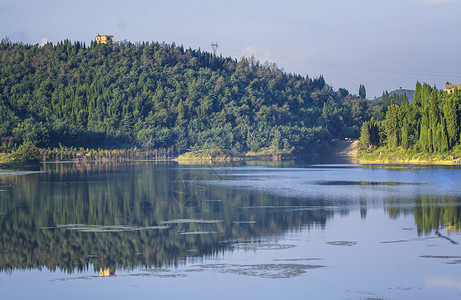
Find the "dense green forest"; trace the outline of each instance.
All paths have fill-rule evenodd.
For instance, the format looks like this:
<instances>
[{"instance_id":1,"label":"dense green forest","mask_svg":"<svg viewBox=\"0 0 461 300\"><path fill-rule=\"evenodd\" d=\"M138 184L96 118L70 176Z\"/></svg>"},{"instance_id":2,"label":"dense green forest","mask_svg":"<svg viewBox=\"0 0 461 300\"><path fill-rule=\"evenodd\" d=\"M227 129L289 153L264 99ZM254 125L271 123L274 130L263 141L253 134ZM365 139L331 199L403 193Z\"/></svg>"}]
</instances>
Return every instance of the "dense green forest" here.
<instances>
[{"instance_id":1,"label":"dense green forest","mask_svg":"<svg viewBox=\"0 0 461 300\"><path fill-rule=\"evenodd\" d=\"M393 104L388 107L385 120L381 121L377 121L373 119L364 123L361 129L361 135L360 140L362 149L371 152L378 147L384 147L388 149L399 149L405 152L412 153L418 153L441 154L454 150L459 150L460 142L461 94L459 91L449 94L444 91L433 88L427 84L422 85L418 82L416 86L413 102L410 104L403 102L401 105Z\"/></svg>"},{"instance_id":2,"label":"dense green forest","mask_svg":"<svg viewBox=\"0 0 461 300\"><path fill-rule=\"evenodd\" d=\"M327 147L331 140L337 138L359 138L362 121L385 118L382 104L349 95L346 89L333 90L321 76L317 78L286 73L274 64L259 62L251 58L234 59L217 56L206 52L163 43L134 43L92 44L88 46L83 43L66 41L42 46L11 43L5 38L0 45L0 137L3 146L27 143L43 148L63 147L112 148L168 149L170 153L182 153L188 150L216 147L242 152L255 151L265 148L303 152L314 152Z\"/></svg>"}]
</instances>

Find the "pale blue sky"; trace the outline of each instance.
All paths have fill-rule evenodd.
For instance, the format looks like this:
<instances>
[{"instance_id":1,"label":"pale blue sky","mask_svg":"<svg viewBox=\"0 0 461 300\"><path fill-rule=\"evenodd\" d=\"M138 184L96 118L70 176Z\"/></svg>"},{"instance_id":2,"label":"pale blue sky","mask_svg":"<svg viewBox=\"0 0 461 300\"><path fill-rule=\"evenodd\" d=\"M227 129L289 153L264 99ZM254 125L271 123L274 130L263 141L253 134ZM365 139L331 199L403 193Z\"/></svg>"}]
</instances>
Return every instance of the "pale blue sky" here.
<instances>
[{"instance_id":1,"label":"pale blue sky","mask_svg":"<svg viewBox=\"0 0 461 300\"><path fill-rule=\"evenodd\" d=\"M253 55L262 62L267 61L274 62L285 71L315 77L321 74L325 76L326 81L336 89L343 87L356 94L360 84L364 84L369 98L381 95L383 90L392 90L400 87L413 89L417 80L442 88L446 81L461 84L461 0L326 0L322 1L300 0L269 1L255 0L214 1L166 0L158 1L136 0L125 1L109 0L94 1L40 0L0 0L0 37L8 36L11 40L34 44L47 40L55 42L67 39L89 43L97 33L114 35L116 40L174 42L178 45L211 51L211 41L219 43L218 54L236 58Z\"/></svg>"}]
</instances>

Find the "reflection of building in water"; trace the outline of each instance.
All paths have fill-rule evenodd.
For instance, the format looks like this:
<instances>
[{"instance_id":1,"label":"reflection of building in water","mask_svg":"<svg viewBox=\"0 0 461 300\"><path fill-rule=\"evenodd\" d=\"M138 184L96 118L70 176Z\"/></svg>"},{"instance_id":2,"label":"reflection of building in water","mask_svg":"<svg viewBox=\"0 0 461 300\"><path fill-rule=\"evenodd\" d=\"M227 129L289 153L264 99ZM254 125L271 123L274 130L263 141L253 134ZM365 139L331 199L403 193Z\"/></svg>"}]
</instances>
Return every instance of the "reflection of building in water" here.
<instances>
[{"instance_id":1,"label":"reflection of building in water","mask_svg":"<svg viewBox=\"0 0 461 300\"><path fill-rule=\"evenodd\" d=\"M453 225L447 225L446 228L446 230L448 234L461 232L461 228L459 226Z\"/></svg>"},{"instance_id":2,"label":"reflection of building in water","mask_svg":"<svg viewBox=\"0 0 461 300\"><path fill-rule=\"evenodd\" d=\"M99 275L101 277L105 277L114 276L116 275L116 271L114 268L113 270L109 268L100 268Z\"/></svg>"}]
</instances>

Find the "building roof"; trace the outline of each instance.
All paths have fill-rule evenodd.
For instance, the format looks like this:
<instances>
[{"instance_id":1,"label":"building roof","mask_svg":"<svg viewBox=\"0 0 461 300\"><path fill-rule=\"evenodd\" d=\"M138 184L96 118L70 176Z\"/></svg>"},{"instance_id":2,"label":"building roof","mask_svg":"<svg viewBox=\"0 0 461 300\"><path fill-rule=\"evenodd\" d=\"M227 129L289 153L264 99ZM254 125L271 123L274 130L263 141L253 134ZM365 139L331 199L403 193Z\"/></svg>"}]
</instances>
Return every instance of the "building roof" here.
<instances>
[{"instance_id":1,"label":"building roof","mask_svg":"<svg viewBox=\"0 0 461 300\"><path fill-rule=\"evenodd\" d=\"M445 91L449 93L453 92L456 89L461 90L461 84L455 85L450 84L446 84L445 87Z\"/></svg>"}]
</instances>

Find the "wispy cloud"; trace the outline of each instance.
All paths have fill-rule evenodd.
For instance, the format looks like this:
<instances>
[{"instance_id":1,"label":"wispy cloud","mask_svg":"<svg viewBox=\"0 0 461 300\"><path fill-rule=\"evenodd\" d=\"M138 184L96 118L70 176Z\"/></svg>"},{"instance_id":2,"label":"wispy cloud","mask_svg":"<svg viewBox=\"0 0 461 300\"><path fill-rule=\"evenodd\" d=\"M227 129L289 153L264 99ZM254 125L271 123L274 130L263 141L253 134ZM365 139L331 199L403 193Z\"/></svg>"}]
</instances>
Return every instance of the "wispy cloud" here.
<instances>
[{"instance_id":1,"label":"wispy cloud","mask_svg":"<svg viewBox=\"0 0 461 300\"><path fill-rule=\"evenodd\" d=\"M256 44L254 44L244 48L241 52L242 55L248 58L252 57L253 56L258 60L261 62L269 61L270 62L274 61L274 57L271 52L267 49Z\"/></svg>"},{"instance_id":2,"label":"wispy cloud","mask_svg":"<svg viewBox=\"0 0 461 300\"><path fill-rule=\"evenodd\" d=\"M456 0L422 0L422 3L426 5L439 5L451 3L458 1Z\"/></svg>"}]
</instances>

